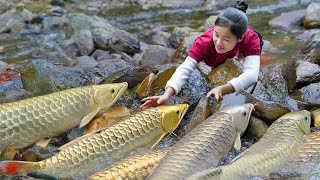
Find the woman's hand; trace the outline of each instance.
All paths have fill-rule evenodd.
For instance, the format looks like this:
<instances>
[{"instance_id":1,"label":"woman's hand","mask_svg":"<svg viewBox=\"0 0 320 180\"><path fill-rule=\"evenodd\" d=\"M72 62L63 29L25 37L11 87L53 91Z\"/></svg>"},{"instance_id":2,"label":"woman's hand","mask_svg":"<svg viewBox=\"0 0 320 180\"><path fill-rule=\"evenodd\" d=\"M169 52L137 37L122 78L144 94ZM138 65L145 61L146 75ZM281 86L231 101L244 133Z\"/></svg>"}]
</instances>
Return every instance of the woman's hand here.
<instances>
[{"instance_id":1,"label":"woman's hand","mask_svg":"<svg viewBox=\"0 0 320 180\"><path fill-rule=\"evenodd\" d=\"M156 106L162 105L167 103L167 102L170 98L170 97L174 95L175 92L173 88L169 87L168 87L165 92L162 96L154 96L145 98L140 101L144 102L145 103L140 106L140 107L142 111L146 109L151 106L155 107Z\"/></svg>"},{"instance_id":2,"label":"woman's hand","mask_svg":"<svg viewBox=\"0 0 320 180\"><path fill-rule=\"evenodd\" d=\"M235 90L233 86L229 83L227 83L227 84L216 87L211 90L207 93L207 100L210 96L214 96L217 101L221 101L223 98L222 96L225 94L227 94L235 92Z\"/></svg>"},{"instance_id":3,"label":"woman's hand","mask_svg":"<svg viewBox=\"0 0 320 180\"><path fill-rule=\"evenodd\" d=\"M210 97L210 96L214 96L217 101L219 101L223 99L222 95L223 96L222 88L223 87L219 86L215 88L214 88L207 93L207 99L211 98Z\"/></svg>"}]
</instances>

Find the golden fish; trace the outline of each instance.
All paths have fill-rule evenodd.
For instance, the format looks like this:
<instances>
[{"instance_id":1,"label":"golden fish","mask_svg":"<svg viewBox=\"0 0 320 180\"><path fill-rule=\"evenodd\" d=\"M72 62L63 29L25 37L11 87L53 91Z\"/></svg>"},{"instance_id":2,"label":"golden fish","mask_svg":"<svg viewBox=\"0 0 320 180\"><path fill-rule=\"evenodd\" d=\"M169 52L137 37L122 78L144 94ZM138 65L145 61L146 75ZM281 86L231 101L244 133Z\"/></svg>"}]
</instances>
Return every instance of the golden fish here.
<instances>
[{"instance_id":1,"label":"golden fish","mask_svg":"<svg viewBox=\"0 0 320 180\"><path fill-rule=\"evenodd\" d=\"M168 179L173 180L180 179L184 179L190 175L204 169L217 166L219 162L228 152L234 146L239 150L241 145L240 138L241 134L245 131L248 125L252 110L253 110L253 104L242 104L244 105L230 106L225 108L211 116L175 144L170 152L162 159L157 167L148 179Z\"/></svg>"},{"instance_id":2,"label":"golden fish","mask_svg":"<svg viewBox=\"0 0 320 180\"><path fill-rule=\"evenodd\" d=\"M304 111L291 112L284 115L277 119L269 128L261 139L232 160L231 164L212 169L201 171L186 179L245 179L252 176L266 177L273 171L278 168L280 164L286 160L289 156L298 146L303 140L304 135L310 133L311 115L309 111L303 110Z\"/></svg>"},{"instance_id":3,"label":"golden fish","mask_svg":"<svg viewBox=\"0 0 320 180\"><path fill-rule=\"evenodd\" d=\"M138 154L125 159L118 162L114 164L106 169L95 174L88 178L87 180L114 180L118 179L137 180L142 180L146 178L149 174L150 172L159 162L168 151L170 149L164 149L162 150L152 151L150 152Z\"/></svg>"},{"instance_id":4,"label":"golden fish","mask_svg":"<svg viewBox=\"0 0 320 180\"><path fill-rule=\"evenodd\" d=\"M0 105L0 152L4 154L3 150L13 145L20 149L29 146L36 142L59 135L67 131L80 124L80 128L88 123L97 114L103 112L113 105L129 86L126 82L123 83L105 84L74 88L46 95L40 96ZM50 141L43 141L47 144Z\"/></svg>"},{"instance_id":5,"label":"golden fish","mask_svg":"<svg viewBox=\"0 0 320 180\"><path fill-rule=\"evenodd\" d=\"M152 108L146 110L132 115L124 121L109 128L94 133L88 134L61 147L59 153L52 157L42 161L36 162L4 161L0 163L0 172L5 173L22 173L30 171L38 171L38 172L62 178L70 178L81 179L93 172L98 171L100 167L105 167L121 159L133 150L144 147L147 148L151 148L155 145L167 134L172 132L178 126L188 109L189 105L185 104L176 104L174 105L165 105Z\"/></svg>"}]
</instances>

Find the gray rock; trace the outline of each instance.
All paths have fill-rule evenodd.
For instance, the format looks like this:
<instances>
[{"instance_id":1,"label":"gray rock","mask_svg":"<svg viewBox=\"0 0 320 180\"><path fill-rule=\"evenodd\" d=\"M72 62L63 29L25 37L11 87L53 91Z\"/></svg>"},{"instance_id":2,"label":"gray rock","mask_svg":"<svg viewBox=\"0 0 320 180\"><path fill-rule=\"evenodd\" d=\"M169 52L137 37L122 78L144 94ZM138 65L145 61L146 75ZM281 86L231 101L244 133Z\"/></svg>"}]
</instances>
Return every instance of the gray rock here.
<instances>
[{"instance_id":1,"label":"gray rock","mask_svg":"<svg viewBox=\"0 0 320 180\"><path fill-rule=\"evenodd\" d=\"M297 35L295 39L298 41L305 41L309 40L312 36L320 32L320 29L311 29L309 30L304 30L303 33L302 33L298 35Z\"/></svg>"},{"instance_id":2,"label":"gray rock","mask_svg":"<svg viewBox=\"0 0 320 180\"><path fill-rule=\"evenodd\" d=\"M302 60L306 61L320 65L320 32L311 37L313 38L311 38L306 44L307 44L302 50L303 59Z\"/></svg>"},{"instance_id":3,"label":"gray rock","mask_svg":"<svg viewBox=\"0 0 320 180\"><path fill-rule=\"evenodd\" d=\"M139 61L139 65L151 65L151 66L167 64L167 63L171 63L171 57L172 53L170 53L171 49L162 46L156 45L152 45L142 53L142 59Z\"/></svg>"},{"instance_id":4,"label":"gray rock","mask_svg":"<svg viewBox=\"0 0 320 180\"><path fill-rule=\"evenodd\" d=\"M93 57L89 56L82 56L80 57L79 57L75 60L73 62L73 66L79 68L92 68L96 67L98 63Z\"/></svg>"},{"instance_id":5,"label":"gray rock","mask_svg":"<svg viewBox=\"0 0 320 180\"><path fill-rule=\"evenodd\" d=\"M44 60L35 60L30 63L22 68L20 74L21 72L21 80L23 84L23 88L30 92L34 95L42 95L70 88L83 86L93 84L94 79L93 75L95 72L89 72L83 69L71 68L66 67L62 66L56 66L51 62Z\"/></svg>"},{"instance_id":6,"label":"gray rock","mask_svg":"<svg viewBox=\"0 0 320 180\"><path fill-rule=\"evenodd\" d=\"M304 16L305 12L305 10L296 10L294 11L289 12L285 13L282 13L280 16L276 17L269 21L269 25L272 27L276 27L280 28L289 29L302 25L302 20Z\"/></svg>"},{"instance_id":7,"label":"gray rock","mask_svg":"<svg viewBox=\"0 0 320 180\"><path fill-rule=\"evenodd\" d=\"M90 31L86 30L82 30L77 32L69 39L64 41L61 45L62 46L61 48L65 53L67 55L72 58L75 58L80 56L84 56L88 55L92 53L94 49L94 44L92 35Z\"/></svg>"},{"instance_id":8,"label":"gray rock","mask_svg":"<svg viewBox=\"0 0 320 180\"><path fill-rule=\"evenodd\" d=\"M14 90L3 92L0 93L0 103L4 103L11 102L19 100L28 98L32 97L32 94L29 92L23 89L16 89L18 90Z\"/></svg>"},{"instance_id":9,"label":"gray rock","mask_svg":"<svg viewBox=\"0 0 320 180\"><path fill-rule=\"evenodd\" d=\"M320 3L314 2L313 2L308 5L305 15L303 19L303 23L304 27L309 28L319 28L320 26Z\"/></svg>"},{"instance_id":10,"label":"gray rock","mask_svg":"<svg viewBox=\"0 0 320 180\"><path fill-rule=\"evenodd\" d=\"M309 84L314 83L320 81L320 66L316 64L311 63L306 61L298 61L297 64L296 72L297 76L296 82L295 89L300 89L300 88Z\"/></svg>"},{"instance_id":11,"label":"gray rock","mask_svg":"<svg viewBox=\"0 0 320 180\"><path fill-rule=\"evenodd\" d=\"M11 10L6 12L0 15L0 33L12 32L19 30L25 26L24 20L19 16L17 14L15 9L13 9Z\"/></svg>"}]
</instances>

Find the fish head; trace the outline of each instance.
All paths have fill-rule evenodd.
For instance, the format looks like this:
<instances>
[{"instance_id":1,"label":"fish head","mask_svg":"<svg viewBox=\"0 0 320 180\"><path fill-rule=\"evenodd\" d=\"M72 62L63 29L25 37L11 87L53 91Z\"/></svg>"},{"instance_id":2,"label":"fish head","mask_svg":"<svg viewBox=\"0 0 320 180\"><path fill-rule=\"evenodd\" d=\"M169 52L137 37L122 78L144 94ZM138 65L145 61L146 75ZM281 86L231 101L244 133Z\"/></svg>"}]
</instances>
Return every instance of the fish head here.
<instances>
[{"instance_id":1,"label":"fish head","mask_svg":"<svg viewBox=\"0 0 320 180\"><path fill-rule=\"evenodd\" d=\"M288 113L280 117L282 119L293 119L300 129L306 134L310 134L311 118L311 113L309 111L305 110L300 110L302 111L297 111Z\"/></svg>"},{"instance_id":2,"label":"fish head","mask_svg":"<svg viewBox=\"0 0 320 180\"><path fill-rule=\"evenodd\" d=\"M119 98L125 91L128 87L128 83L127 82L123 82L121 83L103 84L94 86L95 92L94 96L94 100L97 105L101 107L101 109L106 109L112 106Z\"/></svg>"},{"instance_id":3,"label":"fish head","mask_svg":"<svg viewBox=\"0 0 320 180\"><path fill-rule=\"evenodd\" d=\"M245 104L238 105L234 106L230 106L226 107L221 111L231 115L232 119L237 131L242 135L247 128L251 114L254 109L254 105L250 103L247 103Z\"/></svg>"},{"instance_id":4,"label":"fish head","mask_svg":"<svg viewBox=\"0 0 320 180\"><path fill-rule=\"evenodd\" d=\"M163 130L167 133L174 131L177 127L186 113L189 107L189 105L187 104L175 104L171 105L164 105L156 107L161 113L161 119L160 123Z\"/></svg>"}]
</instances>

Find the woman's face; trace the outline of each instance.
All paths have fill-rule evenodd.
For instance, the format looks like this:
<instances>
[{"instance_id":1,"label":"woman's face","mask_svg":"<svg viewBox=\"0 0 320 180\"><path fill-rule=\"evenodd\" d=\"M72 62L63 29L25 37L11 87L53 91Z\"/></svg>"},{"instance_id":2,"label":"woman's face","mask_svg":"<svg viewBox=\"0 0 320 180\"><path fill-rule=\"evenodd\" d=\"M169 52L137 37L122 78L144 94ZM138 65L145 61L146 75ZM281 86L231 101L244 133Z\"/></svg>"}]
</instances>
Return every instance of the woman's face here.
<instances>
[{"instance_id":1,"label":"woman's face","mask_svg":"<svg viewBox=\"0 0 320 180\"><path fill-rule=\"evenodd\" d=\"M232 34L229 27L217 26L214 27L213 38L213 43L214 41L216 51L220 54L223 53L225 53L231 50L235 47L237 43L241 41L242 39L243 38L239 39L233 34Z\"/></svg>"}]
</instances>

